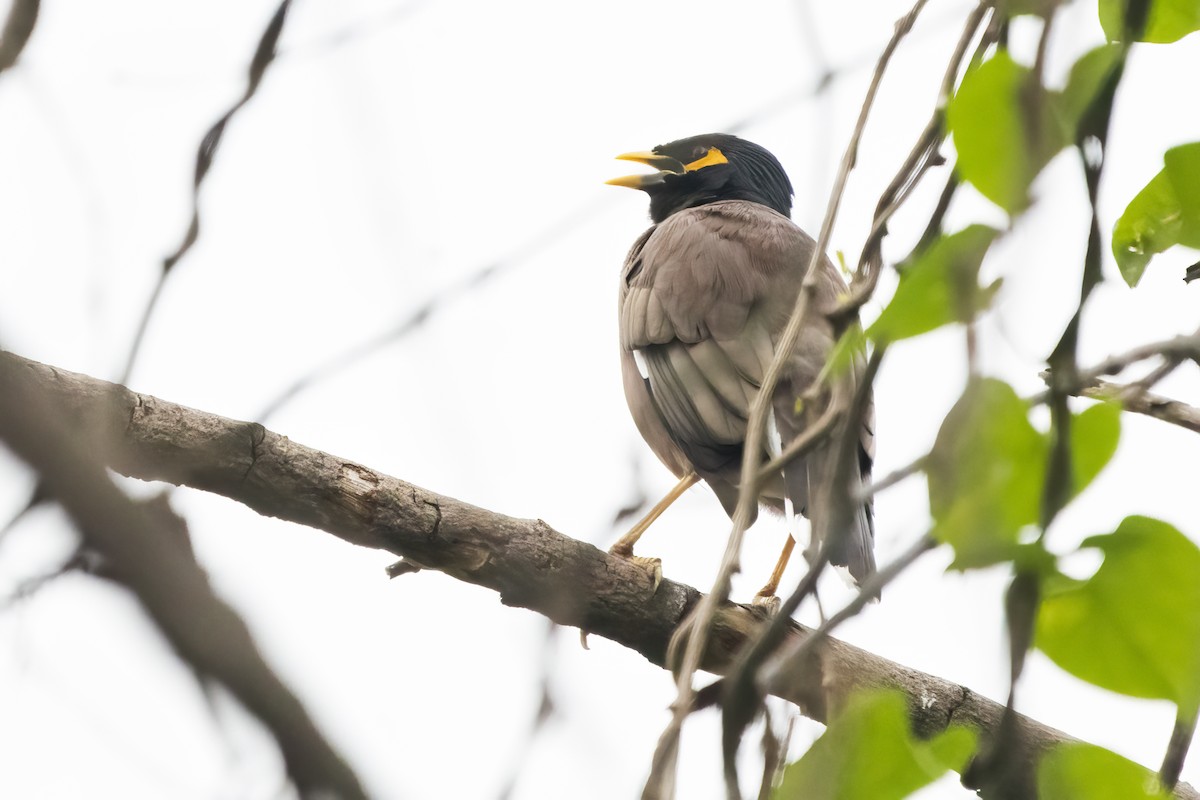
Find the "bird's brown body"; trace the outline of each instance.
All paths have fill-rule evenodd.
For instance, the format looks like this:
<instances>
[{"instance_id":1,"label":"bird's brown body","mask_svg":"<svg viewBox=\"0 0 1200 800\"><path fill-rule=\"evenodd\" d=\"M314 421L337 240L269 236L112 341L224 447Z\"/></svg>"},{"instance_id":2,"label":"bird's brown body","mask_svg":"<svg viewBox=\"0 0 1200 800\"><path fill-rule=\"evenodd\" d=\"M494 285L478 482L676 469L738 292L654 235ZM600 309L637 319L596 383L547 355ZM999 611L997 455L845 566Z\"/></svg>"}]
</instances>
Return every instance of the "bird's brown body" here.
<instances>
[{"instance_id":1,"label":"bird's brown body","mask_svg":"<svg viewBox=\"0 0 1200 800\"><path fill-rule=\"evenodd\" d=\"M736 503L749 411L794 306L816 243L785 215L763 203L748 199L724 199L716 198L671 211L636 240L622 268L619 295L621 366L626 398L639 432L662 462L679 478L692 471L708 483L731 516ZM835 338L825 314L847 289L836 267L824 256L819 260L814 305L772 396L775 445L785 447L805 426L801 397L820 378ZM796 510L818 521L826 516L809 505L829 501L829 492L817 492L817 484L833 467L828 443L789 464L762 485L759 501L780 510L788 497ZM874 570L871 505L853 499L856 510L848 530L838 533L830 561L847 566L858 581ZM856 424L860 429L859 470L855 470L853 486L835 487L838 492L854 492L869 475L873 451L873 408ZM851 391L860 368L835 379ZM769 441L761 454L764 462L771 457ZM814 540L829 533L814 530ZM828 398L828 386L816 394Z\"/></svg>"}]
</instances>

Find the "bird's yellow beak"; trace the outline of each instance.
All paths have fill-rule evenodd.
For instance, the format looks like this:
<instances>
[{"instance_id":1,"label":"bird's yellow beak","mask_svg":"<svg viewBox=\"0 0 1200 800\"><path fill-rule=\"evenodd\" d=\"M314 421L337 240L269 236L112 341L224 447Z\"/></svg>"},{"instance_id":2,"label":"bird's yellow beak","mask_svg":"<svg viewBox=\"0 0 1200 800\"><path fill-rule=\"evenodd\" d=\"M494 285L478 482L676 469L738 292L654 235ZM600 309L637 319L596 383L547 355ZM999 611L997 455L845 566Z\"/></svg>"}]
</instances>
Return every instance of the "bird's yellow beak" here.
<instances>
[{"instance_id":1,"label":"bird's yellow beak","mask_svg":"<svg viewBox=\"0 0 1200 800\"><path fill-rule=\"evenodd\" d=\"M660 170L679 173L685 171L685 166L680 162L672 157L658 154L651 151L639 151L618 155L615 159L645 164Z\"/></svg>"},{"instance_id":2,"label":"bird's yellow beak","mask_svg":"<svg viewBox=\"0 0 1200 800\"><path fill-rule=\"evenodd\" d=\"M617 160L631 161L656 168L658 172L636 175L623 176L606 181L606 184L636 189L643 189L663 183L667 173L681 173L685 172L685 166L676 159L649 151L641 151L621 154L617 156Z\"/></svg>"}]
</instances>

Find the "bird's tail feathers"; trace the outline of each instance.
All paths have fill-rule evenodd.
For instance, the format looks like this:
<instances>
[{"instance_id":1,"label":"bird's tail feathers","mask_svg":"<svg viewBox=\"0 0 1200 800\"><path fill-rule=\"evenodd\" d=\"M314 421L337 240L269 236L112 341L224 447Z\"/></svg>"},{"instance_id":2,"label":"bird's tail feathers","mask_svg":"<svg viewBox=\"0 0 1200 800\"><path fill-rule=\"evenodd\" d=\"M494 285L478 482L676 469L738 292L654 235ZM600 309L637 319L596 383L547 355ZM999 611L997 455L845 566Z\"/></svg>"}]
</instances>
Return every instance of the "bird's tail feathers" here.
<instances>
[{"instance_id":1,"label":"bird's tail feathers","mask_svg":"<svg viewBox=\"0 0 1200 800\"><path fill-rule=\"evenodd\" d=\"M853 477L839 486L834 483L835 460L831 444L826 444L809 453L797 467L785 468L785 481L789 495L797 508L804 510L812 525L812 548L814 553L824 542L829 542L829 560L832 565L847 568L855 584L859 585L875 572L873 511L870 503L857 500L863 481L856 464L851 470Z\"/></svg>"}]
</instances>

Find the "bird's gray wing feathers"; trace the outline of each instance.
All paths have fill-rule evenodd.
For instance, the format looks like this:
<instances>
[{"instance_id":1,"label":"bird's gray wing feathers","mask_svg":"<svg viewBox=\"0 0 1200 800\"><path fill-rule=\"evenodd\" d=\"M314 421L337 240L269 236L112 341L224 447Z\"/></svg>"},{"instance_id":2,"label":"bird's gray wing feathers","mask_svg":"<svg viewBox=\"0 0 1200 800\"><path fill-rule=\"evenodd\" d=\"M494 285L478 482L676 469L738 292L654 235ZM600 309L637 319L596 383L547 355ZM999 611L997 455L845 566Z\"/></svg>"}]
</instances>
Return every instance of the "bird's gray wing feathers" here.
<instances>
[{"instance_id":1,"label":"bird's gray wing feathers","mask_svg":"<svg viewBox=\"0 0 1200 800\"><path fill-rule=\"evenodd\" d=\"M723 202L700 207L675 214L651 230L644 240L640 240L626 265L621 298L621 344L627 350L676 341L690 344L709 338L723 341L739 337L751 312L755 310L780 277L791 277L792 297L784 300L790 305L799 286L803 264L797 266L788 259L764 257L763 249L776 256L792 255L807 237L787 219L764 207L745 202Z\"/></svg>"},{"instance_id":2,"label":"bird's gray wing feathers","mask_svg":"<svg viewBox=\"0 0 1200 800\"><path fill-rule=\"evenodd\" d=\"M622 286L620 310L622 350L637 351L646 369L648 397L662 416L665 430L701 473L713 473L738 464L751 402L773 355L775 319L792 304L799 287L807 238L787 219L761 205L726 201L680 212L654 228L631 252Z\"/></svg>"},{"instance_id":3,"label":"bird's gray wing feathers","mask_svg":"<svg viewBox=\"0 0 1200 800\"><path fill-rule=\"evenodd\" d=\"M805 554L811 558L818 544L832 537L829 558L831 564L846 567L857 584L875 571L873 502L852 500L870 480L873 455L873 400L859 425L860 436L857 458L844 485L834 486L832 482L835 468L833 446L841 439L844 428L838 426L832 435L801 458L790 463L783 469L783 480L786 491L795 508L809 518L812 524L812 550ZM783 445L803 431L805 420L794 413L794 402L786 394L777 392L772 402ZM835 520L831 503L848 502L852 510L849 518L840 527ZM855 375L851 375L843 391L852 390Z\"/></svg>"},{"instance_id":4,"label":"bird's gray wing feathers","mask_svg":"<svg viewBox=\"0 0 1200 800\"><path fill-rule=\"evenodd\" d=\"M749 408L773 355L775 344L792 310L815 243L787 218L759 204L728 200L678 212L640 237L627 259L620 292L620 332L627 398L640 431L659 457L676 473L690 465L712 486L728 512L733 510ZM780 428L784 445L804 427L796 416L796 398L818 377L834 339L831 328L819 310L833 305L846 287L834 265L823 258L814 311L795 348L773 402L778 417L788 419ZM819 456L809 456L786 469L782 484L766 490L763 501L779 506L785 486L796 508L808 511L809 497L827 496L810 490L809 482L829 473ZM835 553L834 563L848 564L857 578L870 572L872 533L869 508L865 507L853 531L847 531L845 553ZM634 351L642 365L640 381L632 374ZM871 442L864 437L865 468L869 470Z\"/></svg>"}]
</instances>

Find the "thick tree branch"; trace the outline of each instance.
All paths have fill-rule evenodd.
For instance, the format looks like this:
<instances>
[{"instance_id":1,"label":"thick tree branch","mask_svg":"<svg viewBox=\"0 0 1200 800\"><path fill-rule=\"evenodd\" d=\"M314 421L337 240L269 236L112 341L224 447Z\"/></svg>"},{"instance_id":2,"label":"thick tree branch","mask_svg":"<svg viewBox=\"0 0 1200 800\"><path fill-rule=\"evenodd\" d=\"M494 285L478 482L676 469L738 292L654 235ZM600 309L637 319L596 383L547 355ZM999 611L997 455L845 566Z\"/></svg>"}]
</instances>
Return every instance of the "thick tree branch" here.
<instances>
[{"instance_id":1,"label":"thick tree branch","mask_svg":"<svg viewBox=\"0 0 1200 800\"><path fill-rule=\"evenodd\" d=\"M113 469L130 476L194 487L226 496L263 514L318 528L354 544L388 551L418 564L499 592L502 603L531 609L563 625L574 626L634 649L656 665L665 666L671 634L702 596L695 588L664 579L656 593L645 570L558 532L542 521L512 518L443 496L330 454L300 445L255 423L239 422L142 395L103 381L0 353L0 386L20 381L51 397L67 411L68 423L108 442L101 452ZM857 688L886 687L906 693L915 732L928 737L955 723L975 728L987 735L1001 719L1004 707L957 684L905 667L830 637L810 649L809 667L772 686L775 693L795 703L805 715L822 722ZM757 633L763 619L746 607L725 603L719 610L701 666L712 673L725 674L740 649ZM1022 716L1019 722L1035 755L1070 738L1066 734ZM793 623L785 647L794 646L812 635L809 629ZM1174 796L1200 800L1191 786L1180 785Z\"/></svg>"}]
</instances>

